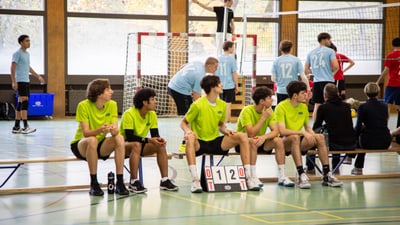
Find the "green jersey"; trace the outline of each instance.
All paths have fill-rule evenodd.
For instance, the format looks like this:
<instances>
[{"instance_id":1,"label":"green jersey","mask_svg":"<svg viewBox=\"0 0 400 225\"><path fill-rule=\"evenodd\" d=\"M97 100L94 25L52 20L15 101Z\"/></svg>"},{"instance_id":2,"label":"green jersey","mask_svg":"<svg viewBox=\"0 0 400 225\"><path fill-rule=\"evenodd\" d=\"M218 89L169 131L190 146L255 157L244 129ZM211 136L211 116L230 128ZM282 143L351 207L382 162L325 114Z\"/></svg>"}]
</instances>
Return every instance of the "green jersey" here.
<instances>
[{"instance_id":1,"label":"green jersey","mask_svg":"<svg viewBox=\"0 0 400 225\"><path fill-rule=\"evenodd\" d=\"M293 107L293 105L291 104L289 99L286 99L278 104L275 110L277 122L281 122L285 123L285 126L287 129L299 131L300 130L307 124L309 123L309 114L307 105L303 103L299 103L297 107Z\"/></svg>"},{"instance_id":2,"label":"green jersey","mask_svg":"<svg viewBox=\"0 0 400 225\"><path fill-rule=\"evenodd\" d=\"M134 107L131 107L131 108L125 111L122 116L120 125L119 132L126 139L125 129L126 130L133 130L135 136L144 137L148 135L150 129L157 128L158 128L157 116L155 111L148 111L145 116L145 118L143 118L140 114L140 110Z\"/></svg>"},{"instance_id":3,"label":"green jersey","mask_svg":"<svg viewBox=\"0 0 400 225\"><path fill-rule=\"evenodd\" d=\"M237 124L237 131L240 132L246 133L246 131L245 127L248 125L256 125L257 123L260 119L262 114L257 112L254 107L254 105L249 105L242 109L239 115L238 121ZM269 118L264 122L257 134L257 136L260 136L265 134L268 127L273 124L276 124L276 119L273 111Z\"/></svg>"},{"instance_id":4,"label":"green jersey","mask_svg":"<svg viewBox=\"0 0 400 225\"><path fill-rule=\"evenodd\" d=\"M199 139L205 141L210 141L215 139L220 136L218 129L219 123L223 123L225 119L226 113L226 104L222 99L217 99L215 104L211 104L208 100L206 96L200 98L193 103L191 105L188 111L185 116L186 120L188 121L190 125L192 130L197 134Z\"/></svg>"},{"instance_id":5,"label":"green jersey","mask_svg":"<svg viewBox=\"0 0 400 225\"><path fill-rule=\"evenodd\" d=\"M105 102L103 109L98 109L94 103L87 99L80 102L77 107L76 114L76 121L80 123L81 122L87 122L89 125L89 129L92 130L98 129L100 127L105 124L110 124L118 122L118 108L116 102L112 100ZM75 137L71 144L76 142L84 138L82 128L79 123L75 136ZM103 140L106 134L102 133L95 136L99 142Z\"/></svg>"}]
</instances>

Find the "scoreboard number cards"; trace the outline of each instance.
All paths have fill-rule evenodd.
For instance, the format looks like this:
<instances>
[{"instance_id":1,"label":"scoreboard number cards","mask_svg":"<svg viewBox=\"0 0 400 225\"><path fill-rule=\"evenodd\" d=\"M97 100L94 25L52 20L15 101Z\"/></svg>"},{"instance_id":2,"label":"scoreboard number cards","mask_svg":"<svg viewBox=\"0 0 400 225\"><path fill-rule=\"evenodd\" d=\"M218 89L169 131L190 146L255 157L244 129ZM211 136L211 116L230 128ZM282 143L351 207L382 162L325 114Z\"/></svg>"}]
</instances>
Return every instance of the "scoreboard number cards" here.
<instances>
[{"instance_id":1,"label":"scoreboard number cards","mask_svg":"<svg viewBox=\"0 0 400 225\"><path fill-rule=\"evenodd\" d=\"M243 191L247 191L247 185L245 176L244 167L242 166L205 166L204 169L202 178L204 179L202 183L203 189L209 192L230 192Z\"/></svg>"}]
</instances>

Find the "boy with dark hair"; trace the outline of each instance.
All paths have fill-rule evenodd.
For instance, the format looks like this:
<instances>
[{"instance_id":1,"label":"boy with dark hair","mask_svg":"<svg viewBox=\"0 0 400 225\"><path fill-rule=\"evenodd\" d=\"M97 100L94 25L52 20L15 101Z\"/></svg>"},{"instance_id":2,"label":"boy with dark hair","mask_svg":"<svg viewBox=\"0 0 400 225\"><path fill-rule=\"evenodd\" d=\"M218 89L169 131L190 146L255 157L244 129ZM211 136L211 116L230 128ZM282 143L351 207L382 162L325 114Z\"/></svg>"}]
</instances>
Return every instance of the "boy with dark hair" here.
<instances>
[{"instance_id":1,"label":"boy with dark hair","mask_svg":"<svg viewBox=\"0 0 400 225\"><path fill-rule=\"evenodd\" d=\"M264 152L272 153L272 149L275 149L275 158L278 165L278 184L287 187L293 187L294 183L285 175L285 149L282 140L279 136L279 132L274 113L271 107L272 103L272 90L266 87L257 87L252 96L254 104L247 106L240 112L237 124L237 132L245 132L250 139L250 157L251 177L253 178L253 182L260 186L264 186L257 177L256 172L256 167L257 153ZM236 151L240 152L239 146L236 146ZM270 132L266 133L269 126Z\"/></svg>"},{"instance_id":2,"label":"boy with dark hair","mask_svg":"<svg viewBox=\"0 0 400 225\"><path fill-rule=\"evenodd\" d=\"M77 107L76 114L76 120L79 124L74 140L71 143L71 150L76 157L87 161L89 168L91 181L89 195L100 196L104 195L97 180L97 163L99 158L104 160L108 159L111 153L114 152L114 157L117 177L116 192L121 195L128 195L129 193L124 184L123 177L123 171L125 152L123 136L118 133L118 112L117 103L111 99L113 92L108 79L97 79L89 82L87 89L87 99L80 102Z\"/></svg>"},{"instance_id":3,"label":"boy with dark hair","mask_svg":"<svg viewBox=\"0 0 400 225\"><path fill-rule=\"evenodd\" d=\"M196 157L205 154L227 155L230 148L240 145L241 153L241 159L245 169L245 173L249 190L259 191L260 187L253 182L250 172L250 164L249 141L246 134L242 133L237 133L227 129L224 122L225 118L226 103L217 97L222 93L222 86L218 77L208 75L203 78L201 82L201 86L207 95L200 98L192 104L181 123L181 127L185 134L186 146L186 155L192 179L191 193L202 193L202 189L196 166ZM225 135L220 136L219 132Z\"/></svg>"},{"instance_id":4,"label":"boy with dark hair","mask_svg":"<svg viewBox=\"0 0 400 225\"><path fill-rule=\"evenodd\" d=\"M318 36L319 47L315 49L308 53L305 64L305 72L307 76L313 75L313 90L312 99L314 103L313 115L311 116L315 122L318 107L324 102L323 93L323 89L327 83L334 83L334 74L338 71L339 67L338 62L336 58L335 52L331 49L326 46L331 46L331 37L329 33L320 33Z\"/></svg>"},{"instance_id":5,"label":"boy with dark hair","mask_svg":"<svg viewBox=\"0 0 400 225\"><path fill-rule=\"evenodd\" d=\"M166 150L166 141L159 136L157 117L155 110L157 102L155 98L156 94L154 90L149 88L143 88L136 93L133 99L134 106L124 112L121 119L120 132L125 140L126 155L130 155L130 173L131 175L129 187L128 187L131 192L138 193L143 193L148 191L138 179L138 169L141 157L148 155L157 154L157 162L161 173L160 190L177 191L178 187L172 183L168 176L168 158ZM151 138L146 137L150 131Z\"/></svg>"},{"instance_id":6,"label":"boy with dark hair","mask_svg":"<svg viewBox=\"0 0 400 225\"><path fill-rule=\"evenodd\" d=\"M18 92L18 102L16 107L15 120L15 124L12 129L12 133L16 134L20 133L27 134L37 131L35 130L37 129L29 127L27 118L28 112L28 100L30 93L30 83L29 72L33 75L39 80L41 85L45 85L45 80L30 67L30 56L27 50L30 46L30 40L28 35L22 35L18 37L18 42L20 45L20 49L14 53L12 57L11 72L12 88ZM20 120L22 120L24 125L23 129L20 128Z\"/></svg>"},{"instance_id":7,"label":"boy with dark hair","mask_svg":"<svg viewBox=\"0 0 400 225\"><path fill-rule=\"evenodd\" d=\"M323 178L322 185L325 186L338 187L342 186L342 182L332 175L329 166L328 153L325 141L324 135L315 133L309 125L309 114L307 105L305 104L307 96L306 90L306 86L303 82L297 81L291 81L287 87L287 90L289 98L278 104L275 110L279 129L281 136L283 136L283 140L286 151L290 151L295 155L294 158L299 177L296 181L300 188L310 188L311 186L305 173L303 167L300 154L305 154L310 149L317 146L319 158L323 167Z\"/></svg>"},{"instance_id":8,"label":"boy with dark hair","mask_svg":"<svg viewBox=\"0 0 400 225\"><path fill-rule=\"evenodd\" d=\"M290 40L282 40L279 45L279 49L282 55L275 60L272 67L271 72L272 73L271 80L277 84L277 104L284 100L288 97L287 93L286 88L290 81L298 80L299 74L301 79L307 86L307 90L310 90L310 88L308 80L304 73L304 69L300 59L290 54L293 44Z\"/></svg>"}]
</instances>

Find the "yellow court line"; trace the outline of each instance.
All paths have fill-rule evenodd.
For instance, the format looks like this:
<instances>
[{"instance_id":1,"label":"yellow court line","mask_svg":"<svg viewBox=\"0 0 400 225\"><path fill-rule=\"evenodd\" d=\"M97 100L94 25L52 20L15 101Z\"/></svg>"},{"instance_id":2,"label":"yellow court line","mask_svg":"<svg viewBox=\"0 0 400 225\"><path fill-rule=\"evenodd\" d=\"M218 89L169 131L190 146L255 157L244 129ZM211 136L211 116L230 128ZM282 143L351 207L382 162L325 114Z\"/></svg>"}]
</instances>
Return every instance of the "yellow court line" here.
<instances>
[{"instance_id":1,"label":"yellow court line","mask_svg":"<svg viewBox=\"0 0 400 225\"><path fill-rule=\"evenodd\" d=\"M360 212L360 210L365 211L389 211L400 210L400 208L359 208L357 209L345 209L341 210L343 209L333 210L322 210L325 212Z\"/></svg>"}]
</instances>

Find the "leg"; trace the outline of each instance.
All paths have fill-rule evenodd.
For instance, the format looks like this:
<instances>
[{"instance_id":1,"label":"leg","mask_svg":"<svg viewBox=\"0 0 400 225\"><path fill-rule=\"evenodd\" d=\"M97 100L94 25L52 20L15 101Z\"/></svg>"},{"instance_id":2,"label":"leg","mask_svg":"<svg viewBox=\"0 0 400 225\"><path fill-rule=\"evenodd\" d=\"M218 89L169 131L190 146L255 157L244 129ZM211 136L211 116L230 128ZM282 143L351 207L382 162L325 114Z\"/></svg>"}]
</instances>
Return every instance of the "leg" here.
<instances>
[{"instance_id":1,"label":"leg","mask_svg":"<svg viewBox=\"0 0 400 225\"><path fill-rule=\"evenodd\" d=\"M186 111L187 113L188 108L187 104L188 104L186 99L188 98L186 97L190 97L191 100L191 96L187 96L179 93L169 88L168 87L168 92L172 97L173 98L177 108L178 114L179 115L185 115Z\"/></svg>"},{"instance_id":2,"label":"leg","mask_svg":"<svg viewBox=\"0 0 400 225\"><path fill-rule=\"evenodd\" d=\"M192 178L191 192L194 193L200 193L203 191L200 183L200 179L197 172L196 161L196 153L200 148L200 144L195 134L191 133L191 134L187 135L186 144L186 148L185 153L186 151L186 157L189 168Z\"/></svg>"},{"instance_id":3,"label":"leg","mask_svg":"<svg viewBox=\"0 0 400 225\"><path fill-rule=\"evenodd\" d=\"M230 122L231 116L231 103L226 103L226 114L225 123L228 122Z\"/></svg>"},{"instance_id":4,"label":"leg","mask_svg":"<svg viewBox=\"0 0 400 225\"><path fill-rule=\"evenodd\" d=\"M319 103L314 103L314 107L312 117L313 121L317 120L316 119L316 117L317 111L318 109L321 104Z\"/></svg>"}]
</instances>

